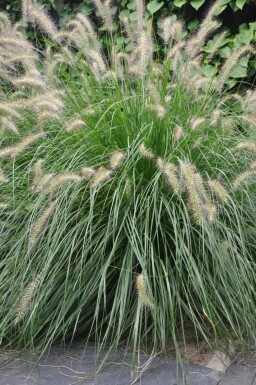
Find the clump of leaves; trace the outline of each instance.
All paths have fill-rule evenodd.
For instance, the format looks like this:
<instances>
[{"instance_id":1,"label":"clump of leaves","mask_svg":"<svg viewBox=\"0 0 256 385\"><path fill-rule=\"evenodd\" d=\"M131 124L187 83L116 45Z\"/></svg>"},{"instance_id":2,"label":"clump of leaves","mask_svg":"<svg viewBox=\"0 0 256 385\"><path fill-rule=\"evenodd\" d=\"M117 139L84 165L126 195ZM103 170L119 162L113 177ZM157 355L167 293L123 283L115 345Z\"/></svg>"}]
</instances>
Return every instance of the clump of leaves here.
<instances>
[{"instance_id":1,"label":"clump of leaves","mask_svg":"<svg viewBox=\"0 0 256 385\"><path fill-rule=\"evenodd\" d=\"M210 78L204 74L201 64L201 48L218 25L215 18L223 1L214 4L196 33L189 39L185 39L183 23L165 17L161 25L166 54L162 61L155 59L152 23L146 22L144 4L139 0L135 1L137 24L135 28L126 20L123 33L131 37L133 48L130 54L116 49L111 10L108 3L94 2L108 29L112 50L108 53L102 49L94 26L85 15L79 14L60 31L49 17L27 0L23 4L23 22L12 25L7 16L1 13L0 41L2 69L0 73L3 89L0 106L2 129L0 153L1 165L1 271L1 312L0 326L2 343L11 346L30 346L45 348L60 339L72 339L77 334L94 339L100 351L109 343L114 347L124 340L136 350L145 344L154 352L165 351L167 339L171 338L179 354L177 335L189 324L210 344L217 344L224 338L245 342L248 335L255 338L255 245L255 139L255 109L251 106L256 97L254 90L241 95L223 93L223 89L237 60L254 50L248 44L233 52L225 62L218 77ZM22 30L29 21L38 26L50 39L44 52L38 53L27 40Z\"/></svg>"}]
</instances>

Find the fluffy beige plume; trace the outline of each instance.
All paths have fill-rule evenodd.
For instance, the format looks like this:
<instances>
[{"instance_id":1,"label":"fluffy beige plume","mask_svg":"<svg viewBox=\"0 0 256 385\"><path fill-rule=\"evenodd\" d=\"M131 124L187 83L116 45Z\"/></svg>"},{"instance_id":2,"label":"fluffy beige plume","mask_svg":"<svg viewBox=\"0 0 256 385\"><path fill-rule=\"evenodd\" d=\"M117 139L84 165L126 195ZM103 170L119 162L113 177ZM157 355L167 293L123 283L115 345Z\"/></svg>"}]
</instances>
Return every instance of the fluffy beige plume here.
<instances>
[{"instance_id":1,"label":"fluffy beige plume","mask_svg":"<svg viewBox=\"0 0 256 385\"><path fill-rule=\"evenodd\" d=\"M45 133L41 131L38 131L40 132L30 134L13 147L14 149L13 155L11 156L15 157L23 153L26 149L37 141L45 136Z\"/></svg>"},{"instance_id":2,"label":"fluffy beige plume","mask_svg":"<svg viewBox=\"0 0 256 385\"><path fill-rule=\"evenodd\" d=\"M133 31L129 20L128 17L124 17L122 18L122 22L124 29L124 30L126 34L130 40L130 41L134 41L135 37L134 35L134 31Z\"/></svg>"},{"instance_id":3,"label":"fluffy beige plume","mask_svg":"<svg viewBox=\"0 0 256 385\"><path fill-rule=\"evenodd\" d=\"M33 182L35 186L42 177L43 175L43 169L44 159L39 159L33 166Z\"/></svg>"},{"instance_id":4,"label":"fluffy beige plume","mask_svg":"<svg viewBox=\"0 0 256 385\"><path fill-rule=\"evenodd\" d=\"M46 228L48 222L50 218L54 213L57 208L57 202L55 201L56 202L51 202L45 209L32 226L30 233L29 239L29 243L31 247L35 245L41 235Z\"/></svg>"},{"instance_id":5,"label":"fluffy beige plume","mask_svg":"<svg viewBox=\"0 0 256 385\"><path fill-rule=\"evenodd\" d=\"M208 191L206 190L205 183L200 173L196 172L194 174L194 183L199 195L200 195L202 201L206 202L204 203L209 203L210 201L210 197Z\"/></svg>"},{"instance_id":6,"label":"fluffy beige plume","mask_svg":"<svg viewBox=\"0 0 256 385\"><path fill-rule=\"evenodd\" d=\"M214 19L219 13L223 4L223 0L218 0L214 2L212 6L207 13L206 16L200 26L198 31L195 36L193 36L188 40L187 47L187 51L191 57L195 57L203 46L206 40L207 36L219 27L219 24Z\"/></svg>"},{"instance_id":7,"label":"fluffy beige plume","mask_svg":"<svg viewBox=\"0 0 256 385\"><path fill-rule=\"evenodd\" d=\"M155 154L151 151L148 149L147 148L143 142L139 147L138 150L141 155L146 158L151 159L155 158Z\"/></svg>"},{"instance_id":8,"label":"fluffy beige plume","mask_svg":"<svg viewBox=\"0 0 256 385\"><path fill-rule=\"evenodd\" d=\"M206 203L208 204L203 205L203 209L205 216L209 221L209 222L213 222L216 219L217 215L217 209L216 205L215 205L211 203Z\"/></svg>"},{"instance_id":9,"label":"fluffy beige plume","mask_svg":"<svg viewBox=\"0 0 256 385\"><path fill-rule=\"evenodd\" d=\"M21 108L20 102L17 107L16 103L11 103L5 102L7 103L0 103L0 111L1 111L5 114L11 117L18 119L22 119L22 115L16 110L19 108Z\"/></svg>"},{"instance_id":10,"label":"fluffy beige plume","mask_svg":"<svg viewBox=\"0 0 256 385\"><path fill-rule=\"evenodd\" d=\"M162 37L166 45L167 44L168 44L170 40L174 40L179 43L182 39L183 31L183 26L182 22L175 20L174 20L170 17L165 17L162 21L161 25L162 33Z\"/></svg>"},{"instance_id":11,"label":"fluffy beige plume","mask_svg":"<svg viewBox=\"0 0 256 385\"><path fill-rule=\"evenodd\" d=\"M175 194L179 194L181 190L181 186L180 181L177 175L178 167L171 163L165 163L163 169L163 173L167 184Z\"/></svg>"},{"instance_id":12,"label":"fluffy beige plume","mask_svg":"<svg viewBox=\"0 0 256 385\"><path fill-rule=\"evenodd\" d=\"M248 140L247 141L243 141L237 144L235 148L239 150L245 150L250 152L254 154L256 154L256 142L255 142Z\"/></svg>"},{"instance_id":13,"label":"fluffy beige plume","mask_svg":"<svg viewBox=\"0 0 256 385\"><path fill-rule=\"evenodd\" d=\"M153 54L153 47L152 32L150 24L148 23L147 27L143 27L140 31L138 35L137 42L137 46L134 50L133 52L135 65L139 67L144 71L147 69L148 65L152 64Z\"/></svg>"},{"instance_id":14,"label":"fluffy beige plume","mask_svg":"<svg viewBox=\"0 0 256 385\"><path fill-rule=\"evenodd\" d=\"M176 43L174 46L170 47L169 51L168 51L166 56L167 58L167 59L175 57L175 55L179 54L177 55L179 55L180 51L184 48L185 44L186 44L185 41L181 41L181 42ZM178 57L180 56L176 56Z\"/></svg>"},{"instance_id":15,"label":"fluffy beige plume","mask_svg":"<svg viewBox=\"0 0 256 385\"><path fill-rule=\"evenodd\" d=\"M220 34L219 34L217 38L213 43L211 47L211 52L208 57L209 57L209 60L213 58L220 48L225 44L225 40L227 36L227 32L225 31Z\"/></svg>"},{"instance_id":16,"label":"fluffy beige plume","mask_svg":"<svg viewBox=\"0 0 256 385\"><path fill-rule=\"evenodd\" d=\"M85 126L85 121L80 118L72 118L67 124L65 128L66 132L71 133L75 131L80 128Z\"/></svg>"},{"instance_id":17,"label":"fluffy beige plume","mask_svg":"<svg viewBox=\"0 0 256 385\"><path fill-rule=\"evenodd\" d=\"M201 117L192 117L190 120L190 125L192 130L194 131L202 126L205 121L205 118Z\"/></svg>"},{"instance_id":18,"label":"fluffy beige plume","mask_svg":"<svg viewBox=\"0 0 256 385\"><path fill-rule=\"evenodd\" d=\"M39 273L36 277L30 284L28 284L23 293L21 298L20 299L18 306L15 313L15 317L13 321L13 323L15 326L25 317L29 310L31 306L32 301L34 297L38 287L40 284L44 275L45 274Z\"/></svg>"},{"instance_id":19,"label":"fluffy beige plume","mask_svg":"<svg viewBox=\"0 0 256 385\"><path fill-rule=\"evenodd\" d=\"M0 210L6 210L8 207L8 205L4 203L0 203Z\"/></svg>"},{"instance_id":20,"label":"fluffy beige plume","mask_svg":"<svg viewBox=\"0 0 256 385\"><path fill-rule=\"evenodd\" d=\"M34 181L33 190L36 194L37 193L44 191L47 191L48 186L52 179L56 174L52 173L51 173L41 176L35 183Z\"/></svg>"},{"instance_id":21,"label":"fluffy beige plume","mask_svg":"<svg viewBox=\"0 0 256 385\"><path fill-rule=\"evenodd\" d=\"M246 171L238 175L238 177L234 180L233 185L235 190L237 189L243 184L247 181L249 181L255 178L256 176L256 170L249 170L251 171Z\"/></svg>"},{"instance_id":22,"label":"fluffy beige plume","mask_svg":"<svg viewBox=\"0 0 256 385\"><path fill-rule=\"evenodd\" d=\"M125 192L126 197L130 198L132 194L133 188L133 184L131 179L129 178L127 178L125 184L124 192Z\"/></svg>"},{"instance_id":23,"label":"fluffy beige plume","mask_svg":"<svg viewBox=\"0 0 256 385\"><path fill-rule=\"evenodd\" d=\"M29 135L22 140L17 144L0 149L0 158L11 157L15 157L23 153L27 148L45 135L43 132L37 132L39 133L34 133Z\"/></svg>"},{"instance_id":24,"label":"fluffy beige plume","mask_svg":"<svg viewBox=\"0 0 256 385\"><path fill-rule=\"evenodd\" d=\"M256 120L255 116L243 115L241 116L242 118L250 127L255 128L256 128Z\"/></svg>"},{"instance_id":25,"label":"fluffy beige plume","mask_svg":"<svg viewBox=\"0 0 256 385\"><path fill-rule=\"evenodd\" d=\"M159 157L156 159L156 166L159 170L163 171L165 164L165 162L163 158Z\"/></svg>"},{"instance_id":26,"label":"fluffy beige plume","mask_svg":"<svg viewBox=\"0 0 256 385\"><path fill-rule=\"evenodd\" d=\"M255 160L251 162L250 167L251 169L256 170L256 160Z\"/></svg>"},{"instance_id":27,"label":"fluffy beige plume","mask_svg":"<svg viewBox=\"0 0 256 385\"><path fill-rule=\"evenodd\" d=\"M85 179L87 181L91 180L95 174L96 172L96 170L94 168L90 167L85 167L81 169L81 174L84 180Z\"/></svg>"},{"instance_id":28,"label":"fluffy beige plume","mask_svg":"<svg viewBox=\"0 0 256 385\"><path fill-rule=\"evenodd\" d=\"M125 154L119 151L116 151L110 155L109 162L111 170L117 170L121 166L125 159Z\"/></svg>"},{"instance_id":29,"label":"fluffy beige plume","mask_svg":"<svg viewBox=\"0 0 256 385\"><path fill-rule=\"evenodd\" d=\"M216 179L212 180L210 180L208 181L208 185L213 193L225 204L229 202L230 198L230 196L227 190L221 182L220 182Z\"/></svg>"},{"instance_id":30,"label":"fluffy beige plume","mask_svg":"<svg viewBox=\"0 0 256 385\"><path fill-rule=\"evenodd\" d=\"M217 92L221 92L225 84L225 83L228 79L232 70L237 63L239 59L239 58L252 51L252 47L250 45L246 45L241 47L234 50L224 63L216 80L214 87Z\"/></svg>"},{"instance_id":31,"label":"fluffy beige plume","mask_svg":"<svg viewBox=\"0 0 256 385\"><path fill-rule=\"evenodd\" d=\"M227 130L230 134L233 134L235 130L235 128L236 128L234 123L232 119L228 116L225 116L220 118L220 122L223 128Z\"/></svg>"},{"instance_id":32,"label":"fluffy beige plume","mask_svg":"<svg viewBox=\"0 0 256 385\"><path fill-rule=\"evenodd\" d=\"M202 23L200 28L196 34L189 39L186 46L186 50L190 58L196 57L195 56L199 53L201 48L204 46L206 39L210 33L211 34L214 31L219 27L219 23L215 20L211 20L207 23Z\"/></svg>"},{"instance_id":33,"label":"fluffy beige plume","mask_svg":"<svg viewBox=\"0 0 256 385\"><path fill-rule=\"evenodd\" d=\"M214 126L217 125L221 117L221 112L222 114L221 110L217 109L216 110L215 109L211 115L212 117L210 124L210 126Z\"/></svg>"},{"instance_id":34,"label":"fluffy beige plume","mask_svg":"<svg viewBox=\"0 0 256 385\"><path fill-rule=\"evenodd\" d=\"M54 120L58 120L60 118L59 114L53 111L39 111L37 115L37 122L39 127L43 125L43 123Z\"/></svg>"},{"instance_id":35,"label":"fluffy beige plume","mask_svg":"<svg viewBox=\"0 0 256 385\"><path fill-rule=\"evenodd\" d=\"M111 13L111 0L106 0L103 2L100 0L93 0L94 3L101 17L106 25L109 32L113 32L114 29L112 16Z\"/></svg>"},{"instance_id":36,"label":"fluffy beige plume","mask_svg":"<svg viewBox=\"0 0 256 385\"><path fill-rule=\"evenodd\" d=\"M0 167L0 183L3 182L7 182L8 180L8 179L5 175L2 169Z\"/></svg>"},{"instance_id":37,"label":"fluffy beige plume","mask_svg":"<svg viewBox=\"0 0 256 385\"><path fill-rule=\"evenodd\" d=\"M170 95L166 95L164 98L165 103L168 104L172 101L172 96Z\"/></svg>"},{"instance_id":38,"label":"fluffy beige plume","mask_svg":"<svg viewBox=\"0 0 256 385\"><path fill-rule=\"evenodd\" d=\"M63 186L70 183L78 183L82 181L82 177L79 175L75 173L69 172L62 172L64 173L60 173L53 176L49 182L48 187L47 185L47 190L49 193L53 193L60 189Z\"/></svg>"},{"instance_id":39,"label":"fluffy beige plume","mask_svg":"<svg viewBox=\"0 0 256 385\"><path fill-rule=\"evenodd\" d=\"M37 26L38 26L41 31L47 35L54 41L56 41L56 37L58 33L58 30L56 26L52 20L47 14L45 11L34 6L31 1L31 3L28 3L28 5L26 8L26 12L29 19L30 20Z\"/></svg>"},{"instance_id":40,"label":"fluffy beige plume","mask_svg":"<svg viewBox=\"0 0 256 385\"><path fill-rule=\"evenodd\" d=\"M173 135L175 140L178 141L184 136L184 130L182 126L177 126L174 131Z\"/></svg>"},{"instance_id":41,"label":"fluffy beige plume","mask_svg":"<svg viewBox=\"0 0 256 385\"><path fill-rule=\"evenodd\" d=\"M45 89L46 88L46 84L41 78L32 76L33 75L26 75L24 76L19 78L13 81L14 85L17 87L32 87Z\"/></svg>"},{"instance_id":42,"label":"fluffy beige plume","mask_svg":"<svg viewBox=\"0 0 256 385\"><path fill-rule=\"evenodd\" d=\"M197 190L195 183L195 168L192 164L185 162L180 162L180 167L181 175L184 180L184 186L186 187L188 194L188 208L192 215L192 216L197 224L201 224L205 217L204 205L205 205L200 196Z\"/></svg>"},{"instance_id":43,"label":"fluffy beige plume","mask_svg":"<svg viewBox=\"0 0 256 385\"><path fill-rule=\"evenodd\" d=\"M139 34L142 29L143 29L143 25L145 14L145 9L144 0L135 0L134 3L135 3L135 7L137 15L137 30Z\"/></svg>"},{"instance_id":44,"label":"fluffy beige plume","mask_svg":"<svg viewBox=\"0 0 256 385\"><path fill-rule=\"evenodd\" d=\"M148 293L147 286L145 278L143 274L139 274L136 278L136 285L138 296L144 306L149 308L152 309L155 307L155 306Z\"/></svg>"},{"instance_id":45,"label":"fluffy beige plume","mask_svg":"<svg viewBox=\"0 0 256 385\"><path fill-rule=\"evenodd\" d=\"M3 130L8 130L17 135L19 135L19 132L17 127L15 123L9 118L5 117L1 117L0 120L0 126L1 126L5 129Z\"/></svg>"},{"instance_id":46,"label":"fluffy beige plume","mask_svg":"<svg viewBox=\"0 0 256 385\"><path fill-rule=\"evenodd\" d=\"M110 178L112 173L112 171L107 169L108 168L103 167L99 167L96 171L92 179L91 180L91 185L92 187L96 187L106 182L111 179Z\"/></svg>"}]
</instances>

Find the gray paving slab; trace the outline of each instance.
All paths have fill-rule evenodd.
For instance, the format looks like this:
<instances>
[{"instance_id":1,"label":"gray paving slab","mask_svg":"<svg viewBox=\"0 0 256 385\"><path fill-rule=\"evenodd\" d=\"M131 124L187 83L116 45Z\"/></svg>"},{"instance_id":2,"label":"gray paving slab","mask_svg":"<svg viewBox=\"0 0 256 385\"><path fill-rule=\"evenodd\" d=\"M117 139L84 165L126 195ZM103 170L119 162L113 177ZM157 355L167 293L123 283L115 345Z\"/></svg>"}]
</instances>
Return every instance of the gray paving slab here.
<instances>
[{"instance_id":1,"label":"gray paving slab","mask_svg":"<svg viewBox=\"0 0 256 385\"><path fill-rule=\"evenodd\" d=\"M57 347L53 348L36 362L31 357L15 358L8 366L4 365L5 360L11 355L7 352L0 357L0 385L73 385L77 384L96 385L130 385L134 383L141 385L218 385L224 374L201 366L195 365L185 365L186 381L179 373L176 361L163 359L155 356L152 360L145 354L137 355L134 369L132 369L132 359L131 355L127 355L121 350L113 357L109 356L103 369L98 374L95 365L95 350L88 345L85 350L82 346L74 346L68 350Z\"/></svg>"},{"instance_id":2,"label":"gray paving slab","mask_svg":"<svg viewBox=\"0 0 256 385\"><path fill-rule=\"evenodd\" d=\"M234 363L229 366L229 367L226 372L225 375L220 382L219 385L256 385L256 371L255 367L251 366L246 366Z\"/></svg>"}]
</instances>

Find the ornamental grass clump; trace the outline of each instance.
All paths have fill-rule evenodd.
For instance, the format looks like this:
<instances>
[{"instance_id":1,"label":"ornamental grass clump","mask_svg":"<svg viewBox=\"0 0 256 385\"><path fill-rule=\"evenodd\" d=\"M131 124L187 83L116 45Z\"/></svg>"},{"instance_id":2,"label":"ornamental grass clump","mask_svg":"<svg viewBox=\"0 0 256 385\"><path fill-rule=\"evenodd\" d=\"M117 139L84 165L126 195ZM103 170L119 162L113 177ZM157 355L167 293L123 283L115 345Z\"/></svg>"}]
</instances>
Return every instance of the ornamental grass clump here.
<instances>
[{"instance_id":1,"label":"ornamental grass clump","mask_svg":"<svg viewBox=\"0 0 256 385\"><path fill-rule=\"evenodd\" d=\"M45 348L57 341L67 342L78 336L85 341L94 340L100 352L109 344L114 348L124 341L136 351L143 346L153 353L165 352L168 340L172 340L178 354L179 336L192 326L196 336L211 345L234 339L244 344L248 337L255 339L256 331L255 216L256 212L255 163L256 131L250 122L256 119L255 110L247 99L256 100L256 92L252 90L239 98L222 92L230 68L225 63L219 77L207 78L201 70L201 47L217 27L216 16L223 2L218 1L213 5L197 33L189 39L184 38L183 23L165 19L162 26L166 55L161 61L154 55L155 43L151 20L146 19L143 1L136 0L137 24L123 20L124 33L132 38L132 51L116 49L109 2L95 1L95 5L108 31L112 48L110 52L102 48L91 20L83 14L78 14L59 31L44 11L38 11L30 0L23 0L23 22L12 25L6 14L0 14L1 93L0 98L1 132L0 155L1 210L0 245L1 254L0 339L3 346ZM45 34L44 50L38 52L26 38L24 30L31 23ZM238 54L253 53L253 48L246 47Z\"/></svg>"}]
</instances>

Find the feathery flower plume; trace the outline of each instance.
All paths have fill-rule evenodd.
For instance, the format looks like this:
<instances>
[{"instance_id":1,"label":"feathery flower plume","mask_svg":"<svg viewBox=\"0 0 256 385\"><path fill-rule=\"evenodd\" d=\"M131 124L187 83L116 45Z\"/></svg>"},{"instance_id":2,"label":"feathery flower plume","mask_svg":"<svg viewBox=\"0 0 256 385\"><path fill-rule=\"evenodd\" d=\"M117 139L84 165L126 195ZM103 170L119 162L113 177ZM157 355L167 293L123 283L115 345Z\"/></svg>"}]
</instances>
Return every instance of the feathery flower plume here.
<instances>
[{"instance_id":1,"label":"feathery flower plume","mask_svg":"<svg viewBox=\"0 0 256 385\"><path fill-rule=\"evenodd\" d=\"M191 129L194 131L202 126L202 125L205 121L205 118L201 117L192 117L190 121Z\"/></svg>"},{"instance_id":2,"label":"feathery flower plume","mask_svg":"<svg viewBox=\"0 0 256 385\"><path fill-rule=\"evenodd\" d=\"M39 159L33 166L33 180L34 184L37 184L38 180L42 178L43 174L43 167L44 159Z\"/></svg>"},{"instance_id":3,"label":"feathery flower plume","mask_svg":"<svg viewBox=\"0 0 256 385\"><path fill-rule=\"evenodd\" d=\"M22 117L20 113L18 113L17 109L15 107L15 103L0 103L0 111L1 111L7 115L18 119L22 119Z\"/></svg>"},{"instance_id":4,"label":"feathery flower plume","mask_svg":"<svg viewBox=\"0 0 256 385\"><path fill-rule=\"evenodd\" d=\"M1 117L0 120L0 125L2 125L5 130L8 130L12 132L17 135L19 135L19 132L17 127L14 122L10 119L6 117Z\"/></svg>"},{"instance_id":5,"label":"feathery flower plume","mask_svg":"<svg viewBox=\"0 0 256 385\"><path fill-rule=\"evenodd\" d=\"M220 250L223 257L228 258L229 258L230 255L229 252L230 247L228 241L224 241L222 242L221 242L220 246Z\"/></svg>"},{"instance_id":6,"label":"feathery flower plume","mask_svg":"<svg viewBox=\"0 0 256 385\"><path fill-rule=\"evenodd\" d=\"M211 222L213 222L217 215L217 209L216 205L215 205L211 203L206 203L208 204L203 205L203 210L207 219Z\"/></svg>"},{"instance_id":7,"label":"feathery flower plume","mask_svg":"<svg viewBox=\"0 0 256 385\"><path fill-rule=\"evenodd\" d=\"M227 190L223 185L223 184L216 179L212 180L210 180L208 181L208 185L213 193L225 204L230 200L230 196Z\"/></svg>"},{"instance_id":8,"label":"feathery flower plume","mask_svg":"<svg viewBox=\"0 0 256 385\"><path fill-rule=\"evenodd\" d=\"M47 191L48 186L52 179L56 174L52 173L51 173L41 176L35 183L34 181L33 190L36 193L38 193L45 190Z\"/></svg>"},{"instance_id":9,"label":"feathery flower plume","mask_svg":"<svg viewBox=\"0 0 256 385\"><path fill-rule=\"evenodd\" d=\"M237 144L235 148L241 150L245 150L250 152L254 154L256 154L256 142L251 141L247 140L249 141L243 141Z\"/></svg>"},{"instance_id":10,"label":"feathery flower plume","mask_svg":"<svg viewBox=\"0 0 256 385\"><path fill-rule=\"evenodd\" d=\"M197 224L201 224L204 218L205 214L203 206L204 205L195 185L195 168L192 164L185 162L180 162L180 168L182 179L183 177L185 182L184 184L188 192L188 207L194 219Z\"/></svg>"},{"instance_id":11,"label":"feathery flower plume","mask_svg":"<svg viewBox=\"0 0 256 385\"><path fill-rule=\"evenodd\" d=\"M200 49L204 46L207 36L217 29L219 26L218 22L214 20L212 20L208 22L210 23L202 23L201 26L196 34L189 39L186 46L186 50L190 57L192 58L196 56L200 51Z\"/></svg>"},{"instance_id":12,"label":"feathery flower plume","mask_svg":"<svg viewBox=\"0 0 256 385\"><path fill-rule=\"evenodd\" d=\"M146 148L146 147L144 143L140 144L140 145L138 149L139 153L144 157L149 159L153 159L155 156L153 152Z\"/></svg>"},{"instance_id":13,"label":"feathery flower plume","mask_svg":"<svg viewBox=\"0 0 256 385\"><path fill-rule=\"evenodd\" d=\"M243 115L241 116L242 118L250 127L255 128L256 128L256 118L253 116Z\"/></svg>"},{"instance_id":14,"label":"feathery flower plume","mask_svg":"<svg viewBox=\"0 0 256 385\"><path fill-rule=\"evenodd\" d=\"M37 121L39 126L40 126L45 122L54 120L58 120L59 119L59 115L55 112L51 111L40 111L37 116Z\"/></svg>"},{"instance_id":15,"label":"feathery flower plume","mask_svg":"<svg viewBox=\"0 0 256 385\"><path fill-rule=\"evenodd\" d=\"M148 26L141 29L140 30L137 40L137 46L135 50L134 48L133 54L136 53L137 55L135 62L143 71L145 71L148 65L152 63L153 51L153 47L152 32L150 28L150 27L149 23Z\"/></svg>"},{"instance_id":16,"label":"feathery flower plume","mask_svg":"<svg viewBox=\"0 0 256 385\"><path fill-rule=\"evenodd\" d=\"M47 189L50 193L54 193L55 192L64 185L70 183L77 183L81 182L82 178L82 177L75 173L68 172L64 172L64 173L57 174L53 176L51 180L49 182Z\"/></svg>"},{"instance_id":17,"label":"feathery flower plume","mask_svg":"<svg viewBox=\"0 0 256 385\"><path fill-rule=\"evenodd\" d=\"M207 13L206 16L200 26L198 31L195 36L193 36L189 40L187 46L187 50L190 55L190 56L195 57L198 53L204 44L206 40L207 36L219 27L219 25L214 19L218 14L220 11L221 7L223 4L223 0L217 0L217 1L213 3L212 7L210 9Z\"/></svg>"},{"instance_id":18,"label":"feathery flower plume","mask_svg":"<svg viewBox=\"0 0 256 385\"><path fill-rule=\"evenodd\" d=\"M27 7L27 13L29 17L34 23L36 25L47 35L54 41L56 41L56 37L58 33L58 30L56 26L51 19L44 10L36 8L36 7L31 4Z\"/></svg>"},{"instance_id":19,"label":"feathery flower plume","mask_svg":"<svg viewBox=\"0 0 256 385\"><path fill-rule=\"evenodd\" d=\"M233 121L229 116L224 116L226 117L221 117L220 121L223 128L227 130L230 134L233 134L235 129L235 125Z\"/></svg>"},{"instance_id":20,"label":"feathery flower plume","mask_svg":"<svg viewBox=\"0 0 256 385\"><path fill-rule=\"evenodd\" d=\"M152 309L156 306L154 305L153 301L150 298L148 292L145 278L143 274L139 274L136 278L136 285L137 289L138 297L141 301L144 306L149 308Z\"/></svg>"},{"instance_id":21,"label":"feathery flower plume","mask_svg":"<svg viewBox=\"0 0 256 385\"><path fill-rule=\"evenodd\" d=\"M172 100L172 96L170 95L166 95L164 99L165 103L167 104L171 102Z\"/></svg>"},{"instance_id":22,"label":"feathery flower plume","mask_svg":"<svg viewBox=\"0 0 256 385\"><path fill-rule=\"evenodd\" d=\"M134 32L132 30L130 22L128 18L129 17L123 17L122 19L122 23L124 27L124 30L127 36L130 39L131 43L134 39Z\"/></svg>"},{"instance_id":23,"label":"feathery flower plume","mask_svg":"<svg viewBox=\"0 0 256 385\"><path fill-rule=\"evenodd\" d=\"M45 136L45 133L41 131L38 131L40 132L30 134L22 140L17 144L13 146L11 146L12 150L11 156L14 157L18 156L24 152L27 148L36 142L36 141ZM1 155L1 150L0 153Z\"/></svg>"},{"instance_id":24,"label":"feathery flower plume","mask_svg":"<svg viewBox=\"0 0 256 385\"><path fill-rule=\"evenodd\" d=\"M221 115L221 110L217 109L213 111L212 115L212 119L210 125L210 126L214 126L217 125L220 119Z\"/></svg>"},{"instance_id":25,"label":"feathery flower plume","mask_svg":"<svg viewBox=\"0 0 256 385\"><path fill-rule=\"evenodd\" d=\"M42 273L41 273L36 276L36 278L29 284L28 284L24 291L22 296L20 299L19 304L16 311L14 321L13 319L13 324L16 325L25 317L29 310L36 291L42 280Z\"/></svg>"},{"instance_id":26,"label":"feathery flower plume","mask_svg":"<svg viewBox=\"0 0 256 385\"><path fill-rule=\"evenodd\" d=\"M213 58L218 51L220 47L221 47L225 44L225 40L227 36L227 32L225 31L220 34L219 34L218 38L214 41L211 47L211 53L209 55L209 60Z\"/></svg>"},{"instance_id":27,"label":"feathery flower plume","mask_svg":"<svg viewBox=\"0 0 256 385\"><path fill-rule=\"evenodd\" d=\"M30 76L26 76L26 75L17 79L13 82L16 87L33 87L46 88L46 84L45 83L42 79L36 77Z\"/></svg>"},{"instance_id":28,"label":"feathery flower plume","mask_svg":"<svg viewBox=\"0 0 256 385\"><path fill-rule=\"evenodd\" d=\"M207 190L206 190L204 181L201 175L197 172L195 172L194 175L194 180L195 186L203 202L208 203L210 202L210 197Z\"/></svg>"},{"instance_id":29,"label":"feathery flower plume","mask_svg":"<svg viewBox=\"0 0 256 385\"><path fill-rule=\"evenodd\" d=\"M250 180L254 178L255 178L256 174L256 170L252 170L250 171L246 171L238 175L238 177L234 180L233 185L235 190L239 188L245 182Z\"/></svg>"},{"instance_id":30,"label":"feathery flower plume","mask_svg":"<svg viewBox=\"0 0 256 385\"><path fill-rule=\"evenodd\" d=\"M162 37L166 45L171 40L179 42L182 40L183 30L183 26L182 22L175 20L174 21L171 17L167 17L163 19L161 27L162 29Z\"/></svg>"},{"instance_id":31,"label":"feathery flower plume","mask_svg":"<svg viewBox=\"0 0 256 385\"><path fill-rule=\"evenodd\" d=\"M167 184L175 194L179 194L181 187L179 179L177 176L177 168L174 164L170 163L165 163L163 169L163 173Z\"/></svg>"},{"instance_id":32,"label":"feathery flower plume","mask_svg":"<svg viewBox=\"0 0 256 385\"><path fill-rule=\"evenodd\" d=\"M110 179L112 172L113 171L106 169L108 168L103 167L99 167L96 171L92 179L91 180L91 185L92 187L96 187L106 182Z\"/></svg>"},{"instance_id":33,"label":"feathery flower plume","mask_svg":"<svg viewBox=\"0 0 256 385\"><path fill-rule=\"evenodd\" d=\"M184 128L183 130L182 126L177 126L174 131L174 138L177 142L178 141L184 136Z\"/></svg>"},{"instance_id":34,"label":"feathery flower plume","mask_svg":"<svg viewBox=\"0 0 256 385\"><path fill-rule=\"evenodd\" d=\"M251 162L250 167L251 169L256 170L256 160L255 160Z\"/></svg>"},{"instance_id":35,"label":"feathery flower plume","mask_svg":"<svg viewBox=\"0 0 256 385\"><path fill-rule=\"evenodd\" d=\"M252 51L252 47L249 45L245 45L240 48L236 49L227 59L223 65L221 69L220 73L216 80L214 87L217 92L221 92L233 68L237 63L238 59L244 55Z\"/></svg>"},{"instance_id":36,"label":"feathery flower plume","mask_svg":"<svg viewBox=\"0 0 256 385\"><path fill-rule=\"evenodd\" d=\"M8 205L4 203L0 203L0 210L4 210L8 208Z\"/></svg>"},{"instance_id":37,"label":"feathery flower plume","mask_svg":"<svg viewBox=\"0 0 256 385\"><path fill-rule=\"evenodd\" d=\"M165 164L165 162L163 158L159 157L156 159L156 166L159 170L163 171Z\"/></svg>"},{"instance_id":38,"label":"feathery flower plume","mask_svg":"<svg viewBox=\"0 0 256 385\"><path fill-rule=\"evenodd\" d=\"M124 190L127 197L130 198L132 194L132 188L133 184L130 178L127 178L125 183L125 187Z\"/></svg>"},{"instance_id":39,"label":"feathery flower plume","mask_svg":"<svg viewBox=\"0 0 256 385\"><path fill-rule=\"evenodd\" d=\"M113 153L112 153L109 159L109 162L111 170L116 170L121 166L125 159L125 157L124 153L117 151Z\"/></svg>"},{"instance_id":40,"label":"feathery flower plume","mask_svg":"<svg viewBox=\"0 0 256 385\"><path fill-rule=\"evenodd\" d=\"M135 0L135 7L137 15L137 29L139 34L142 29L143 27L143 22L145 14L145 9L144 0Z\"/></svg>"},{"instance_id":41,"label":"feathery flower plume","mask_svg":"<svg viewBox=\"0 0 256 385\"><path fill-rule=\"evenodd\" d=\"M45 229L50 218L54 213L57 208L57 202L55 201L49 204L38 218L36 221L32 226L30 233L29 239L29 243L31 247L34 246Z\"/></svg>"},{"instance_id":42,"label":"feathery flower plume","mask_svg":"<svg viewBox=\"0 0 256 385\"><path fill-rule=\"evenodd\" d=\"M84 180L85 179L87 181L91 180L95 174L96 172L96 170L94 168L90 167L85 167L81 169L81 173Z\"/></svg>"},{"instance_id":43,"label":"feathery flower plume","mask_svg":"<svg viewBox=\"0 0 256 385\"><path fill-rule=\"evenodd\" d=\"M65 130L66 128L66 132L71 133L75 131L75 130L84 126L85 126L85 124L84 120L80 119L81 118L77 118L75 119L71 119L67 124Z\"/></svg>"},{"instance_id":44,"label":"feathery flower plume","mask_svg":"<svg viewBox=\"0 0 256 385\"><path fill-rule=\"evenodd\" d=\"M2 169L0 167L0 182L7 182L8 180L8 179L5 175Z\"/></svg>"},{"instance_id":45,"label":"feathery flower plume","mask_svg":"<svg viewBox=\"0 0 256 385\"><path fill-rule=\"evenodd\" d=\"M107 27L109 32L113 32L114 28L113 23L111 12L111 0L105 0L104 4L101 0L93 0L96 7L100 15Z\"/></svg>"},{"instance_id":46,"label":"feathery flower plume","mask_svg":"<svg viewBox=\"0 0 256 385\"><path fill-rule=\"evenodd\" d=\"M172 58L176 55L180 53L180 52L184 47L186 43L184 42L186 41L183 41L176 43L174 46L170 47L169 52L168 50L166 57L168 58L166 59L171 58Z\"/></svg>"}]
</instances>

